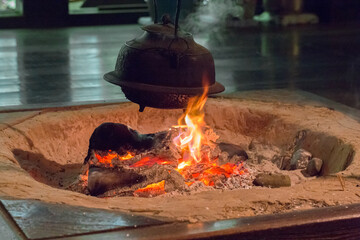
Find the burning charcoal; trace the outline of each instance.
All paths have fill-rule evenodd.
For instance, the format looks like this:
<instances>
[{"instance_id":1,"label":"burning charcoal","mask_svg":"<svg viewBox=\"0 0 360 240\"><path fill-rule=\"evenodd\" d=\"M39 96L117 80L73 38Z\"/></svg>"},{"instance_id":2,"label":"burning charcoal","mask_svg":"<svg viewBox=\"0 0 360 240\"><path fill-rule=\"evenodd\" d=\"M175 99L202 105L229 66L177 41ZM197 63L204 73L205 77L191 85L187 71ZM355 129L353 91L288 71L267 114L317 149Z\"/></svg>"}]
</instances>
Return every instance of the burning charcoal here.
<instances>
[{"instance_id":1,"label":"burning charcoal","mask_svg":"<svg viewBox=\"0 0 360 240\"><path fill-rule=\"evenodd\" d=\"M133 194L139 197L154 197L163 194L172 192L176 190L183 191L189 189L185 183L184 179L181 174L176 171L168 166L155 165L148 169L143 169L142 173L143 173L146 179L141 185L137 187Z\"/></svg>"},{"instance_id":2,"label":"burning charcoal","mask_svg":"<svg viewBox=\"0 0 360 240\"><path fill-rule=\"evenodd\" d=\"M306 169L306 173L310 176L315 176L319 174L321 170L323 164L323 160L318 158L312 158L309 162Z\"/></svg>"},{"instance_id":3,"label":"burning charcoal","mask_svg":"<svg viewBox=\"0 0 360 240\"><path fill-rule=\"evenodd\" d=\"M109 150L115 151L121 155L125 154L129 152L143 151L152 147L154 143L154 134L140 134L136 131L130 128L125 125L117 123L104 123L97 127L94 131L91 136L89 142L89 146L88 153L84 161L84 164L87 163L92 154L92 150L100 150L104 151Z\"/></svg>"},{"instance_id":4,"label":"burning charcoal","mask_svg":"<svg viewBox=\"0 0 360 240\"><path fill-rule=\"evenodd\" d=\"M117 168L106 168L90 167L88 177L88 189L91 195L98 195L117 187L121 187L130 185L138 183L143 181L144 177L140 175L129 169Z\"/></svg>"},{"instance_id":5,"label":"burning charcoal","mask_svg":"<svg viewBox=\"0 0 360 240\"><path fill-rule=\"evenodd\" d=\"M259 174L258 174L253 182L254 185L258 186L274 188L285 187L291 186L291 181L289 176L288 175L278 174L271 174L261 173Z\"/></svg>"},{"instance_id":6,"label":"burning charcoal","mask_svg":"<svg viewBox=\"0 0 360 240\"><path fill-rule=\"evenodd\" d=\"M182 190L186 189L187 186L183 177L179 172L175 171L172 167L163 165L155 165L149 169L143 170L142 174L143 173L146 177L148 179L146 180L152 182L150 183L159 182L165 179L165 190L166 192L170 192L176 190Z\"/></svg>"},{"instance_id":7,"label":"burning charcoal","mask_svg":"<svg viewBox=\"0 0 360 240\"><path fill-rule=\"evenodd\" d=\"M303 149L298 149L293 155L291 159L290 166L291 170L300 169L304 169L307 167L308 163L312 156L312 154L311 153L306 151Z\"/></svg>"},{"instance_id":8,"label":"burning charcoal","mask_svg":"<svg viewBox=\"0 0 360 240\"><path fill-rule=\"evenodd\" d=\"M145 198L153 197L167 193L165 191L165 180L162 181L157 183L150 184L147 186L143 188L138 189L135 191L134 191L133 195L137 197L147 197Z\"/></svg>"},{"instance_id":9,"label":"burning charcoal","mask_svg":"<svg viewBox=\"0 0 360 240\"><path fill-rule=\"evenodd\" d=\"M248 155L247 155L246 151L243 150L240 146L229 143L227 143L221 142L223 143L219 143L218 145L221 151L229 153L228 154L230 159L231 158L234 156L238 156L244 158L241 160L246 160L248 159Z\"/></svg>"}]
</instances>

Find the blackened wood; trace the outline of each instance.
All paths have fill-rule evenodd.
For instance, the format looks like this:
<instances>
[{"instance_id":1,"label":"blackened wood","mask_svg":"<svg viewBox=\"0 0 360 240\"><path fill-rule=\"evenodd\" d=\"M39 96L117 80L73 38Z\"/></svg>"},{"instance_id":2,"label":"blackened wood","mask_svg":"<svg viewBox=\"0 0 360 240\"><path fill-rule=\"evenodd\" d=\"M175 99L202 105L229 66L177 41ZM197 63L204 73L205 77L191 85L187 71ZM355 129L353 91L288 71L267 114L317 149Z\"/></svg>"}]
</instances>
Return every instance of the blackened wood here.
<instances>
[{"instance_id":1,"label":"blackened wood","mask_svg":"<svg viewBox=\"0 0 360 240\"><path fill-rule=\"evenodd\" d=\"M105 192L118 187L130 186L137 183L144 181L145 177L136 173L136 172L130 169L123 169L118 167L114 168L106 168L90 167L89 171L88 180L88 189L91 195L97 196Z\"/></svg>"},{"instance_id":2,"label":"blackened wood","mask_svg":"<svg viewBox=\"0 0 360 240\"><path fill-rule=\"evenodd\" d=\"M153 146L154 142L154 135L150 134L148 135L139 133L123 124L117 123L112 123L108 122L102 124L95 129L90 138L89 143L88 153L84 160L84 164L87 163L91 156L93 150L99 150L103 151L110 150L115 151L121 155L125 154L129 151L132 152L143 151Z\"/></svg>"},{"instance_id":3,"label":"blackened wood","mask_svg":"<svg viewBox=\"0 0 360 240\"><path fill-rule=\"evenodd\" d=\"M47 238L51 238L88 233L118 229L129 229L143 226L164 224L165 222L155 219L118 212L95 209L73 206L57 204L52 204L31 200L0 200L6 209L20 228L29 239Z\"/></svg>"},{"instance_id":4,"label":"blackened wood","mask_svg":"<svg viewBox=\"0 0 360 240\"><path fill-rule=\"evenodd\" d=\"M164 131L153 134L140 134L136 131L122 124L114 123L104 123L95 129L89 141L89 146L88 153L84 161L84 168L88 169L89 166L87 189L92 196L99 196L106 192L108 192L106 196L122 195L122 192L112 191L116 189L138 185L139 187L143 187L149 184L164 180L164 178L160 179L155 178L155 180L152 178L143 186L139 186L140 183L144 183L150 175L154 175L152 170L148 171L136 169L129 167L132 164L136 162L130 162L135 159L139 160L141 159L135 158L131 159L124 165L114 163L115 166L110 168L97 164L96 158L93 158L93 151L95 151L102 156L107 154L109 150L117 152L119 155L123 155L127 152L130 152L135 155L140 154L153 149L162 149L167 146L172 131ZM89 159L94 159L88 165ZM174 179L170 179L169 183L175 181ZM164 170L162 166L160 172ZM169 173L167 169L165 173ZM81 184L76 186L83 186ZM128 189L124 191L127 193Z\"/></svg>"}]
</instances>

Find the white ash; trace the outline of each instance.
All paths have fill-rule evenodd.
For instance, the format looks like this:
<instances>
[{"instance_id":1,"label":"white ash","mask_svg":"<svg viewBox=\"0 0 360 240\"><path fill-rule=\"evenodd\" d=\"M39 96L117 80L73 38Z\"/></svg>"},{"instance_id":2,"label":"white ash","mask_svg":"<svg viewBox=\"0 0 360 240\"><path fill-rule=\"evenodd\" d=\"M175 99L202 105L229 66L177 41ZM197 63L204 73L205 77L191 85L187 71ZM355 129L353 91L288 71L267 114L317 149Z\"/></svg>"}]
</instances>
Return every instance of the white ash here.
<instances>
[{"instance_id":1,"label":"white ash","mask_svg":"<svg viewBox=\"0 0 360 240\"><path fill-rule=\"evenodd\" d=\"M281 156L285 154L284 151L277 147L276 146L267 144L261 143L255 140L253 140L249 145L249 153L248 151L249 158L251 162L260 163L263 161L270 161L274 163L279 167L280 162L279 159Z\"/></svg>"},{"instance_id":2,"label":"white ash","mask_svg":"<svg viewBox=\"0 0 360 240\"><path fill-rule=\"evenodd\" d=\"M222 185L221 189L227 189L229 190L236 189L240 188L249 189L251 188L253 184L252 183L254 179L253 175L249 174L251 173L245 173L247 174L237 175L233 175L226 179L224 183L222 183ZM214 186L217 188L218 188L216 185Z\"/></svg>"},{"instance_id":3,"label":"white ash","mask_svg":"<svg viewBox=\"0 0 360 240\"><path fill-rule=\"evenodd\" d=\"M214 190L214 188L209 186L207 186L202 182L196 181L198 182L193 183L189 188L189 189L191 193L195 193L205 191Z\"/></svg>"}]
</instances>

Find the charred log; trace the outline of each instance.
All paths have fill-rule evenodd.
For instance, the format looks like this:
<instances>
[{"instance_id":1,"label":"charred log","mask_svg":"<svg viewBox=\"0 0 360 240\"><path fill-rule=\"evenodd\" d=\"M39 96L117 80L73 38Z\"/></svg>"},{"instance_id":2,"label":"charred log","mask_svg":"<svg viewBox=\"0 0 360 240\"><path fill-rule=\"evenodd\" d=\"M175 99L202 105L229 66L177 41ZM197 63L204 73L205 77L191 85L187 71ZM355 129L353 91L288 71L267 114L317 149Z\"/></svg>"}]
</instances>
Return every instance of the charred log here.
<instances>
[{"instance_id":1,"label":"charred log","mask_svg":"<svg viewBox=\"0 0 360 240\"><path fill-rule=\"evenodd\" d=\"M120 187L128 186L144 181L145 177L136 173L136 172L130 169L118 168L120 167L114 168L106 168L90 167L88 175L88 189L91 195L96 196L101 194L107 191Z\"/></svg>"},{"instance_id":2,"label":"charred log","mask_svg":"<svg viewBox=\"0 0 360 240\"><path fill-rule=\"evenodd\" d=\"M89 141L89 146L87 155L84 160L84 165L88 162L92 154L92 150L97 150L104 151L109 150L116 151L120 155L126 154L128 151L136 153L150 149L154 144L155 139L153 134L141 134L125 125L118 123L111 123L107 122L109 123L104 123L97 127L92 134Z\"/></svg>"},{"instance_id":3,"label":"charred log","mask_svg":"<svg viewBox=\"0 0 360 240\"><path fill-rule=\"evenodd\" d=\"M177 159L170 155L169 145L171 141L173 132L169 131L160 132L153 134L141 134L125 125L116 123L103 123L95 129L89 140L89 144L88 153L84 161L84 165L89 169L87 177L87 189L91 195L100 196L107 196L116 189L131 189L131 186L142 187L160 180L168 179L168 184L179 185L175 180L169 181L169 177L161 175L160 173L164 174L169 172L160 170L154 165L163 155L169 165L174 160L173 167L176 167ZM109 154L115 156L109 161L103 162L102 160ZM134 156L126 160L121 157L129 152ZM176 173L172 173L175 179L179 179ZM136 164L146 166L138 168ZM159 173L154 175L154 171ZM163 169L161 165L160 169ZM133 190L127 191L132 192Z\"/></svg>"}]
</instances>

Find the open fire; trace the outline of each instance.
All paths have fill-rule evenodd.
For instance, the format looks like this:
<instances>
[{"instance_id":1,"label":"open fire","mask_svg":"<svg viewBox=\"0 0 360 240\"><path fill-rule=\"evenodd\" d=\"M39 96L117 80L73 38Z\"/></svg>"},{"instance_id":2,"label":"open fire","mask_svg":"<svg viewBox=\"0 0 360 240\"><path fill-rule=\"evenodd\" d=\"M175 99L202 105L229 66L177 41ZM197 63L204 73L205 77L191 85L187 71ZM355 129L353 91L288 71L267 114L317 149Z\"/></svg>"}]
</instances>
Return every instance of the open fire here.
<instances>
[{"instance_id":1,"label":"open fire","mask_svg":"<svg viewBox=\"0 0 360 240\"><path fill-rule=\"evenodd\" d=\"M276 187L291 186L291 175L296 181L300 181L306 177L315 176L321 172L322 159L312 158L311 153L296 147L307 133L301 131L295 138L293 144L289 144L288 149L282 152L275 148L252 141L248 147L250 156L239 146L229 143L217 142L219 137L214 132L205 122L204 106L207 100L208 88L204 86L204 92L200 95L189 99L187 107L179 118L178 123L166 131L149 134L141 134L125 125L117 123L104 123L95 129L90 139L88 154L84 161L83 172L78 181L69 187L70 190L76 191L100 197L125 196L151 197L169 193L183 193L217 189L226 189L249 188L253 186ZM262 161L265 157L269 161Z\"/></svg>"},{"instance_id":2,"label":"open fire","mask_svg":"<svg viewBox=\"0 0 360 240\"><path fill-rule=\"evenodd\" d=\"M107 123L101 125L94 132L90 140L89 153L85 161L85 168L84 173L81 177L81 186L88 189L92 195L104 196L125 195L131 194L135 196L146 197L159 195L173 191L188 191L192 188L207 187L226 188L230 178L232 182L239 181L236 185L241 186L241 175L249 174L244 165L245 156L239 156L231 162L219 158L222 153L216 143L218 137L206 124L204 120L204 106L207 99L208 90L206 86L203 94L190 99L187 108L178 120L178 124L171 127L168 131L152 134L141 134L121 124Z\"/></svg>"},{"instance_id":3,"label":"open fire","mask_svg":"<svg viewBox=\"0 0 360 240\"><path fill-rule=\"evenodd\" d=\"M168 217L180 221L195 219L202 221L289 211L293 209L300 209L358 202L358 181L352 177L359 167L358 154L359 142L353 132L359 124L338 112L325 108L268 102L261 99L254 101L220 98L208 98L204 108L206 125L202 131L208 141L215 144L212 149L204 143L202 148L209 161L226 170L226 164L244 165L237 170L245 172L241 175L223 173L211 177L215 185L207 186L200 180L212 173L212 168L201 163L185 167L184 176L178 171L188 154L175 145L174 140L185 128L173 127L184 112L180 110L162 110L149 108L143 113L139 113L136 104L128 103L52 112L44 112L15 126L19 131L7 128L2 136L3 151L9 158L2 157L2 192L4 196L40 199L44 201L135 212L148 211L144 214ZM338 172L345 180L344 192L338 178L327 175ZM351 130L340 126L337 121L353 123ZM90 137L90 154L84 165L84 158L89 147ZM329 116L329 121L319 122L324 116ZM131 130L128 126L138 129L143 135ZM108 155L107 161L102 164L99 160ZM239 157L247 152L249 159ZM160 195L154 199L139 198ZM209 198L217 203L209 205ZM135 195L139 197L118 197ZM218 135L218 140L211 129ZM121 124L103 122L117 122Z\"/></svg>"}]
</instances>

